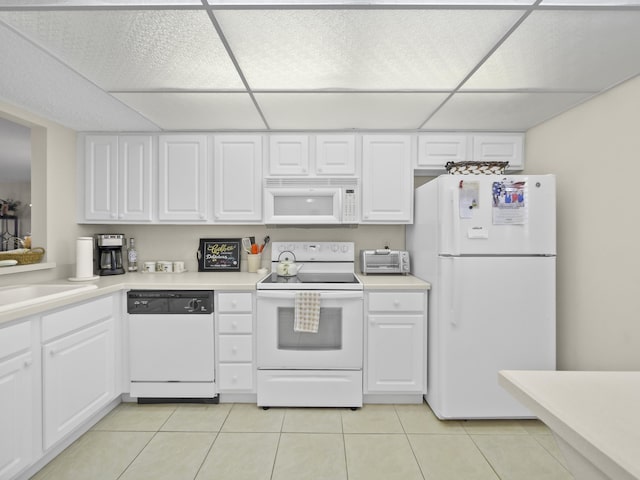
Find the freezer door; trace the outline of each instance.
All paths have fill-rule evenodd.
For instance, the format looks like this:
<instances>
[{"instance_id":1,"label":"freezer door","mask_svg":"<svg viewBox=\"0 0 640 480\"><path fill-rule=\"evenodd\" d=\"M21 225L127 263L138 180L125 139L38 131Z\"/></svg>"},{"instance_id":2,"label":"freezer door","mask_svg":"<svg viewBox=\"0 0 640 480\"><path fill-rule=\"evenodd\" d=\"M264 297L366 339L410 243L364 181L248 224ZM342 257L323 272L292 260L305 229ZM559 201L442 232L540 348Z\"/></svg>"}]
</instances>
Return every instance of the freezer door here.
<instances>
[{"instance_id":1,"label":"freezer door","mask_svg":"<svg viewBox=\"0 0 640 480\"><path fill-rule=\"evenodd\" d=\"M554 175L519 175L497 176L446 175L438 177L439 254L450 255L556 255L556 184Z\"/></svg>"},{"instance_id":2,"label":"freezer door","mask_svg":"<svg viewBox=\"0 0 640 480\"><path fill-rule=\"evenodd\" d=\"M556 356L555 313L555 257L440 258L439 304L437 317L429 320L438 322L433 348L437 348L435 365L429 365L429 373L437 376L431 384L439 390L440 409L436 414L443 418L514 418L531 416L530 412L498 385L498 370L554 370Z\"/></svg>"}]
</instances>

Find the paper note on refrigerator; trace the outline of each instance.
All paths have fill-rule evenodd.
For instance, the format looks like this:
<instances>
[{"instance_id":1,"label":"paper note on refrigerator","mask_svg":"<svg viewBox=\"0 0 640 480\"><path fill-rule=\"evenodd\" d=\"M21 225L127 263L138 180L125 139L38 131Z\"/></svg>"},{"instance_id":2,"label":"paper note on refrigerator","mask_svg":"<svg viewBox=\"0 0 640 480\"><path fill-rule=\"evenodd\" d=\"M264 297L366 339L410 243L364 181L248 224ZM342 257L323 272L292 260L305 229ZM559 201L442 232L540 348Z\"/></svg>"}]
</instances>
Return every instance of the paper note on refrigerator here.
<instances>
[{"instance_id":1,"label":"paper note on refrigerator","mask_svg":"<svg viewBox=\"0 0 640 480\"><path fill-rule=\"evenodd\" d=\"M460 181L459 188L459 204L460 218L472 218L473 214L473 209L479 207L479 183L477 182Z\"/></svg>"},{"instance_id":2,"label":"paper note on refrigerator","mask_svg":"<svg viewBox=\"0 0 640 480\"><path fill-rule=\"evenodd\" d=\"M492 188L493 204L493 225L501 225L526 224L527 219L526 198L526 182L522 181L518 182L505 180L498 182L493 182Z\"/></svg>"}]
</instances>

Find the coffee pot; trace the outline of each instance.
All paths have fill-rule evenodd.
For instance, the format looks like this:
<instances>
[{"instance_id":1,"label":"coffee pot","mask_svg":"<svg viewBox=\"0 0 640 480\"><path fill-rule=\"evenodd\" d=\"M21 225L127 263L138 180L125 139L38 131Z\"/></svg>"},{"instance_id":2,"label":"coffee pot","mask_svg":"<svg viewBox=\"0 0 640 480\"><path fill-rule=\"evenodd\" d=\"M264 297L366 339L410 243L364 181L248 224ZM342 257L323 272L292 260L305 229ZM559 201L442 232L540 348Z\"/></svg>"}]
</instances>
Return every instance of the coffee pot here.
<instances>
[{"instance_id":1,"label":"coffee pot","mask_svg":"<svg viewBox=\"0 0 640 480\"><path fill-rule=\"evenodd\" d=\"M96 274L102 276L124 274L123 258L124 234L95 234L95 240L94 263L94 270Z\"/></svg>"}]
</instances>

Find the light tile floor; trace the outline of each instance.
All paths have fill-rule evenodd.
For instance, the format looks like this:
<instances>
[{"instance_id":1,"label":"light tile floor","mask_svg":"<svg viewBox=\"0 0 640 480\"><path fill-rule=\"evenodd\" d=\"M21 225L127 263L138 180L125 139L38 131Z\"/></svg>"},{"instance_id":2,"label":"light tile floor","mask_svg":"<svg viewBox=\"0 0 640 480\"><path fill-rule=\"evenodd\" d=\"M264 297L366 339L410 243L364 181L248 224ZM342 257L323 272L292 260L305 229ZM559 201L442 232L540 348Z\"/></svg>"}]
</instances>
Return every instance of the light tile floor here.
<instances>
[{"instance_id":1,"label":"light tile floor","mask_svg":"<svg viewBox=\"0 0 640 480\"><path fill-rule=\"evenodd\" d=\"M536 420L493 421L438 421L427 405L367 405L355 412L348 409L294 409L274 408L265 410L249 404L191 405L186 404L142 405L128 403L120 405L32 478L39 480L292 480L534 480L572 480L548 427Z\"/></svg>"}]
</instances>

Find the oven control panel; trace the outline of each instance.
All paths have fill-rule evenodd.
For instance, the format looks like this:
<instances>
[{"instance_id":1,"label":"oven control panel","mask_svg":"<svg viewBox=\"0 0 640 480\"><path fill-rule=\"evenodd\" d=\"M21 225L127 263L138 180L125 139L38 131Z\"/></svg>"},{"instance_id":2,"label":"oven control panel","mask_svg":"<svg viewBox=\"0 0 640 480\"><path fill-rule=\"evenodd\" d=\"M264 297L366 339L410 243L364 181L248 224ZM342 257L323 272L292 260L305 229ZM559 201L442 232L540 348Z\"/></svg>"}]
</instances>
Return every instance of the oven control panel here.
<instances>
[{"instance_id":1,"label":"oven control panel","mask_svg":"<svg viewBox=\"0 0 640 480\"><path fill-rule=\"evenodd\" d=\"M272 247L272 261L275 262L282 258L281 255L286 252L291 253L297 262L307 261L328 262L353 262L355 259L355 247L353 242L273 242Z\"/></svg>"}]
</instances>

